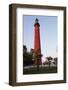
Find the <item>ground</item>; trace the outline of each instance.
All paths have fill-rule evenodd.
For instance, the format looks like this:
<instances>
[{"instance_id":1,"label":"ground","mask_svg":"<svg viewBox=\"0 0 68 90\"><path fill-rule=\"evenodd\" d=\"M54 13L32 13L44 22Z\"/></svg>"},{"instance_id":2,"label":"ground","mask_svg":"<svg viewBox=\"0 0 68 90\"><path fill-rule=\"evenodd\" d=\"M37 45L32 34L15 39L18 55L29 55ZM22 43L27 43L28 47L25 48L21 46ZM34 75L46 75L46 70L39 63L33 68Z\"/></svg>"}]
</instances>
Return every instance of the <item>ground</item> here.
<instances>
[{"instance_id":1,"label":"ground","mask_svg":"<svg viewBox=\"0 0 68 90\"><path fill-rule=\"evenodd\" d=\"M43 74L50 73L57 73L57 67L55 66L49 66L51 67L47 66L40 66L38 71L36 66L30 66L32 67L27 67L23 69L23 74L41 74L45 73Z\"/></svg>"}]
</instances>

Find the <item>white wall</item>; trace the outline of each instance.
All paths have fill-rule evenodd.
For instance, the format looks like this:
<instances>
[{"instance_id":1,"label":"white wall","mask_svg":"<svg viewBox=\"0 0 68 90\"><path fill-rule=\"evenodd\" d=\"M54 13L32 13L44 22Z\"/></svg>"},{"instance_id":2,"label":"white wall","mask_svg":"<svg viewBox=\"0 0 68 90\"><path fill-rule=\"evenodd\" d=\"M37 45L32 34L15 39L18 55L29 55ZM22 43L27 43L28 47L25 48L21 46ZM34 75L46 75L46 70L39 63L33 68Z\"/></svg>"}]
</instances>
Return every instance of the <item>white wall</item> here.
<instances>
[{"instance_id":1,"label":"white wall","mask_svg":"<svg viewBox=\"0 0 68 90\"><path fill-rule=\"evenodd\" d=\"M9 13L8 9L9 11L9 6L7 6L11 3L15 3L28 4L33 4L48 5L63 6L67 6L68 8L67 2L68 4L68 0L0 0L0 90L23 90L21 89L25 90L29 89L27 90L36 90L34 89L43 90L52 90L50 89L54 90L55 89L56 90L61 89L65 90L63 89L67 90L68 88L68 83L64 84L58 84L46 85L42 85L38 86L40 85L34 86L26 86L28 87L25 86L21 87L23 86L19 87L12 87L8 85L8 79L9 75L8 77L9 63ZM67 25L67 29L68 31L68 27ZM67 14L68 16L68 11ZM68 17L67 20L68 22ZM68 36L67 37L68 39ZM67 63L68 65L68 62ZM68 66L67 67L68 69ZM68 79L67 80L68 82Z\"/></svg>"}]
</instances>

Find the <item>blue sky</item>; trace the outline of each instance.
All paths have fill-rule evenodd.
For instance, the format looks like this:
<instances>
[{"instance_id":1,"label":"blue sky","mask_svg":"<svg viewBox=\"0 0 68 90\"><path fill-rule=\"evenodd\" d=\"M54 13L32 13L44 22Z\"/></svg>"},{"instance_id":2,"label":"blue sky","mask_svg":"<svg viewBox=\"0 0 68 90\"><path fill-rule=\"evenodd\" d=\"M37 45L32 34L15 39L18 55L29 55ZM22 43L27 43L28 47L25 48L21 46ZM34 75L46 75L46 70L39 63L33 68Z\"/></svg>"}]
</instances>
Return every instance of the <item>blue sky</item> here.
<instances>
[{"instance_id":1,"label":"blue sky","mask_svg":"<svg viewBox=\"0 0 68 90\"><path fill-rule=\"evenodd\" d=\"M24 30L23 37L24 35L24 40L23 44L27 46L29 52L30 48L34 48L34 27L35 19L38 18L39 19L40 29L40 33L41 47L41 51L43 55L43 59L45 59L45 57L49 56L56 57L57 55L57 16L35 16L25 15L23 16L24 22Z\"/></svg>"}]
</instances>

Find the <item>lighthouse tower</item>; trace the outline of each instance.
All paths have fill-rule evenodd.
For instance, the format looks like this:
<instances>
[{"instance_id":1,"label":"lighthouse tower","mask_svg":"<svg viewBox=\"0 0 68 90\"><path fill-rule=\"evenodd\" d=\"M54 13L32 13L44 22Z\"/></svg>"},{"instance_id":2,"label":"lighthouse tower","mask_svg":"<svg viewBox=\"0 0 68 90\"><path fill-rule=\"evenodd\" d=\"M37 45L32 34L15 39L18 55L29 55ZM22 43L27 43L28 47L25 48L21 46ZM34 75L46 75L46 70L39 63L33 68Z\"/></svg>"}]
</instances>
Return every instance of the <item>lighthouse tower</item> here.
<instances>
[{"instance_id":1,"label":"lighthouse tower","mask_svg":"<svg viewBox=\"0 0 68 90\"><path fill-rule=\"evenodd\" d=\"M41 55L41 50L40 37L40 27L39 20L36 18L34 25L34 62L35 66L37 63L37 59L36 58L38 50ZM42 64L42 60L40 56L40 59L39 64Z\"/></svg>"}]
</instances>

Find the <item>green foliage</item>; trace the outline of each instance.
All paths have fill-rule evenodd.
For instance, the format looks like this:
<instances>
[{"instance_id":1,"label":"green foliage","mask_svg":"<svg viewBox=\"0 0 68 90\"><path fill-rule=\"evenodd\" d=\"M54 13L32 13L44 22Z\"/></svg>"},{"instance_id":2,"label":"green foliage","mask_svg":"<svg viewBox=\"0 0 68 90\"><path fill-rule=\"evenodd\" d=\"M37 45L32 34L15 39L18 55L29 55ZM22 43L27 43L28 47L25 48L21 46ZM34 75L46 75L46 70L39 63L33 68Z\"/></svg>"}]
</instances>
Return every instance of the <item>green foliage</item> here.
<instances>
[{"instance_id":1,"label":"green foliage","mask_svg":"<svg viewBox=\"0 0 68 90\"><path fill-rule=\"evenodd\" d=\"M32 52L28 52L27 49L27 48L24 44L23 47L23 65L25 66L34 64L33 63L32 59L33 57L33 56Z\"/></svg>"}]
</instances>

